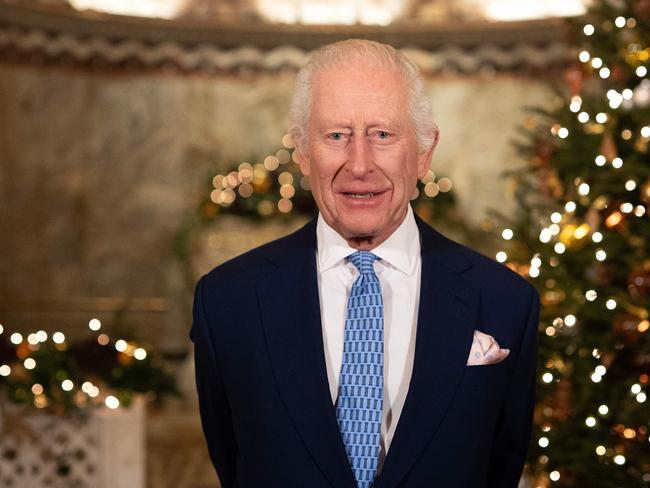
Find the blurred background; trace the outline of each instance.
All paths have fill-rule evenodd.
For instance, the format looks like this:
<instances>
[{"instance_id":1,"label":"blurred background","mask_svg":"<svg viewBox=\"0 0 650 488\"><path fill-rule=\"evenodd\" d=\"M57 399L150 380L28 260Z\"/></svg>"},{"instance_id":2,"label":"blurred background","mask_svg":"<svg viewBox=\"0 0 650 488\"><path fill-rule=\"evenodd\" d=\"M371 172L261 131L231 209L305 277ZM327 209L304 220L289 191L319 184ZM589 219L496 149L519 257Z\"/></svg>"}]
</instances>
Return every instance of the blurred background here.
<instances>
[{"instance_id":1,"label":"blurred background","mask_svg":"<svg viewBox=\"0 0 650 488\"><path fill-rule=\"evenodd\" d=\"M543 405L537 413L530 467L522 486L650 487L646 414L639 413L647 381L647 290L650 285L647 236L648 171L648 1L499 0L0 0L0 388L5 430L0 445L0 486L89 486L201 488L218 485L202 438L194 389L190 332L192 288L198 277L226 259L297 228L314 214L308 183L297 171L288 135L288 106L296 73L317 46L354 36L391 43L420 65L441 131L441 142L412 202L418 213L446 233L510 266L539 286L546 309L542 317L540 370ZM593 374L621 363L614 399L595 398ZM624 319L606 302L584 315L596 324L580 333L581 310L615 299L620 291L629 303ZM572 436L558 438L558 452L572 452L577 458L550 455L557 424ZM623 420L610 418L614 401L631 400ZM616 362L616 354L634 344L637 362ZM594 479L579 465L590 458ZM603 268L614 255L628 259ZM570 437L585 438L584 445L571 445Z\"/></svg>"}]
</instances>

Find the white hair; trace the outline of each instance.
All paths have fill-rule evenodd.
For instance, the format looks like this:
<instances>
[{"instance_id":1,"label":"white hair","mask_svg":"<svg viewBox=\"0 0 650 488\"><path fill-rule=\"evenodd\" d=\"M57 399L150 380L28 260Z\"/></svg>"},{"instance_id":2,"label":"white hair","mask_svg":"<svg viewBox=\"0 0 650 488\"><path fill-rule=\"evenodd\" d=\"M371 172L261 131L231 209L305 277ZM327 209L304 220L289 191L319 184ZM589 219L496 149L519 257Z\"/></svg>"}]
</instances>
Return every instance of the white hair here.
<instances>
[{"instance_id":1,"label":"white hair","mask_svg":"<svg viewBox=\"0 0 650 488\"><path fill-rule=\"evenodd\" d=\"M409 101L408 108L418 146L422 150L428 149L435 141L438 128L434 120L431 102L424 91L422 79L418 67L401 52L389 45L373 41L360 39L349 39L324 46L314 52L308 61L298 73L290 108L291 134L296 145L301 146L305 141L311 108L312 80L320 71L342 66L358 64L386 69L400 74L406 80Z\"/></svg>"}]
</instances>

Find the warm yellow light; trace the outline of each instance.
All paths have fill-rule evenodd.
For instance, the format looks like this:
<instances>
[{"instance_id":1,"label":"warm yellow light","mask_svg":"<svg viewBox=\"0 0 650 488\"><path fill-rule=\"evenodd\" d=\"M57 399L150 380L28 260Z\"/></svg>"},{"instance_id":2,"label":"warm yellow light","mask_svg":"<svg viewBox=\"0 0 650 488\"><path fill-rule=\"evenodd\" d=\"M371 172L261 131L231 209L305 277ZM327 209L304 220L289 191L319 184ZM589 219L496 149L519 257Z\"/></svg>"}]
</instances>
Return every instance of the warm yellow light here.
<instances>
[{"instance_id":1,"label":"warm yellow light","mask_svg":"<svg viewBox=\"0 0 650 488\"><path fill-rule=\"evenodd\" d=\"M282 185L288 185L293 184L293 175L289 172L286 171L279 174L278 178L278 182Z\"/></svg>"},{"instance_id":2,"label":"warm yellow light","mask_svg":"<svg viewBox=\"0 0 650 488\"><path fill-rule=\"evenodd\" d=\"M278 202L277 206L279 211L283 213L287 213L291 211L293 205L290 199L283 198L278 201Z\"/></svg>"},{"instance_id":3,"label":"warm yellow light","mask_svg":"<svg viewBox=\"0 0 650 488\"><path fill-rule=\"evenodd\" d=\"M278 168L280 163L277 157L273 155L270 155L265 158L263 163L265 168L269 171L272 171Z\"/></svg>"},{"instance_id":4,"label":"warm yellow light","mask_svg":"<svg viewBox=\"0 0 650 488\"><path fill-rule=\"evenodd\" d=\"M440 192L444 192L443 193L451 191L453 185L452 180L446 177L445 177L438 179L438 185Z\"/></svg>"},{"instance_id":5,"label":"warm yellow light","mask_svg":"<svg viewBox=\"0 0 650 488\"><path fill-rule=\"evenodd\" d=\"M627 439L632 439L636 437L636 432L635 430L630 428L626 428L623 432L623 436Z\"/></svg>"},{"instance_id":6,"label":"warm yellow light","mask_svg":"<svg viewBox=\"0 0 650 488\"><path fill-rule=\"evenodd\" d=\"M291 198L295 195L295 188L290 184L285 184L281 186L280 191L280 195L284 198L290 199Z\"/></svg>"},{"instance_id":7,"label":"warm yellow light","mask_svg":"<svg viewBox=\"0 0 650 488\"><path fill-rule=\"evenodd\" d=\"M293 139L292 138L291 134L285 134L282 139L282 144L285 148L290 149L294 147Z\"/></svg>"},{"instance_id":8,"label":"warm yellow light","mask_svg":"<svg viewBox=\"0 0 650 488\"><path fill-rule=\"evenodd\" d=\"M424 191L426 195L432 198L436 196L439 192L440 190L438 184L432 181L425 184Z\"/></svg>"},{"instance_id":9,"label":"warm yellow light","mask_svg":"<svg viewBox=\"0 0 650 488\"><path fill-rule=\"evenodd\" d=\"M614 227L619 224L622 220L623 217L621 213L617 211L613 212L607 217L605 221L605 225L610 228Z\"/></svg>"},{"instance_id":10,"label":"warm yellow light","mask_svg":"<svg viewBox=\"0 0 650 488\"><path fill-rule=\"evenodd\" d=\"M115 397L111 395L110 395L106 397L105 402L106 406L111 409L115 409L119 407L120 403L118 399Z\"/></svg>"}]
</instances>

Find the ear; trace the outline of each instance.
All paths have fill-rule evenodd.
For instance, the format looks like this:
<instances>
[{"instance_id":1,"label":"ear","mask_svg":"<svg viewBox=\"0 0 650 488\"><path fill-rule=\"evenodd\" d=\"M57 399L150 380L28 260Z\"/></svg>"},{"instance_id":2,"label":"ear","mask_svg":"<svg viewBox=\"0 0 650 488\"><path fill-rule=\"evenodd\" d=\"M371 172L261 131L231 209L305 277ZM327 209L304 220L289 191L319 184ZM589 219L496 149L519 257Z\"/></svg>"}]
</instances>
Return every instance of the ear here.
<instances>
[{"instance_id":1,"label":"ear","mask_svg":"<svg viewBox=\"0 0 650 488\"><path fill-rule=\"evenodd\" d=\"M424 177L429 169L432 157L439 140L439 130L436 126L433 130L432 136L433 141L431 145L423 150L418 154L418 180Z\"/></svg>"},{"instance_id":2,"label":"ear","mask_svg":"<svg viewBox=\"0 0 650 488\"><path fill-rule=\"evenodd\" d=\"M305 145L306 141L302 138L294 137L296 159L298 163L301 173L305 176L309 176L310 172L310 161Z\"/></svg>"}]
</instances>

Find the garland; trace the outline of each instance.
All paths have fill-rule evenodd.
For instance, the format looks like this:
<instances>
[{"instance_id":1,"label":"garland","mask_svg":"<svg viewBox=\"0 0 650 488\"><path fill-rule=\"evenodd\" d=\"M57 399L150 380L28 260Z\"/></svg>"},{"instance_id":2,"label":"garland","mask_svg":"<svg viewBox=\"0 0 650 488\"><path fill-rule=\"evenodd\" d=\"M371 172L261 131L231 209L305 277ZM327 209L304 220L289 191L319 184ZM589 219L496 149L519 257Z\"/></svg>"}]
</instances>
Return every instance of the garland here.
<instances>
[{"instance_id":1,"label":"garland","mask_svg":"<svg viewBox=\"0 0 650 488\"><path fill-rule=\"evenodd\" d=\"M166 395L178 395L174 378L163 370L149 352L135 342L122 339L112 340L106 333L99 333L78 342L69 343L63 333L55 332L50 336L43 330L29 334L26 338L18 332L8 333L0 324L0 391L5 398L16 403L30 405L61 415L76 410L102 405L115 409L130 404L135 393L145 393L152 401L160 402ZM101 329L101 322L93 318L89 323L90 331L97 332Z\"/></svg>"}]
</instances>

